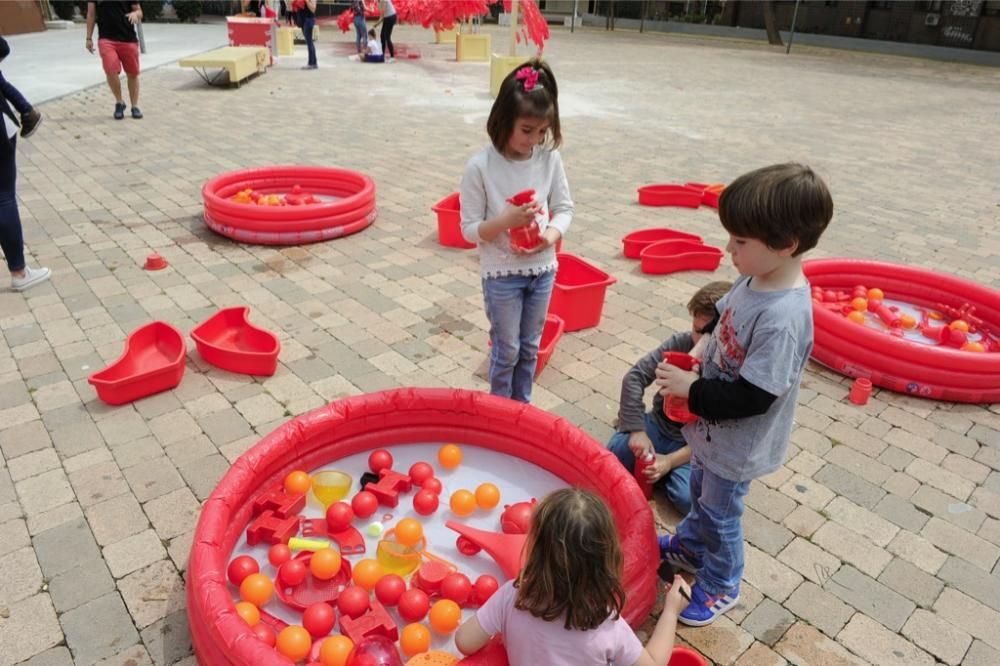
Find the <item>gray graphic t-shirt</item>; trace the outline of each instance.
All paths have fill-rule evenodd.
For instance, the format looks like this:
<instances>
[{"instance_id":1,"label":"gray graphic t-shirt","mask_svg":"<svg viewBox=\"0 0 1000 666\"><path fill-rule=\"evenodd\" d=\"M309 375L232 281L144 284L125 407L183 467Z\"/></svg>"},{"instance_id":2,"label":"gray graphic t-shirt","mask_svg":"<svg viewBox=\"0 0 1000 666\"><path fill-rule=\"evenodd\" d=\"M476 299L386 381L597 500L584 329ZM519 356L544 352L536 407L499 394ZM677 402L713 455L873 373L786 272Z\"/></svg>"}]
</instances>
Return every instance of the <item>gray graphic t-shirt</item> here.
<instances>
[{"instance_id":1,"label":"gray graphic t-shirt","mask_svg":"<svg viewBox=\"0 0 1000 666\"><path fill-rule=\"evenodd\" d=\"M813 344L812 306L809 286L777 291L759 292L750 288L751 278L742 276L717 304L720 317L705 352L701 373L704 378L732 381L741 378L777 397L766 413L746 418L712 421L701 419L684 427L683 433L695 456L708 470L725 479L738 482L751 480L777 470L783 463L791 431L800 381Z\"/></svg>"}]
</instances>

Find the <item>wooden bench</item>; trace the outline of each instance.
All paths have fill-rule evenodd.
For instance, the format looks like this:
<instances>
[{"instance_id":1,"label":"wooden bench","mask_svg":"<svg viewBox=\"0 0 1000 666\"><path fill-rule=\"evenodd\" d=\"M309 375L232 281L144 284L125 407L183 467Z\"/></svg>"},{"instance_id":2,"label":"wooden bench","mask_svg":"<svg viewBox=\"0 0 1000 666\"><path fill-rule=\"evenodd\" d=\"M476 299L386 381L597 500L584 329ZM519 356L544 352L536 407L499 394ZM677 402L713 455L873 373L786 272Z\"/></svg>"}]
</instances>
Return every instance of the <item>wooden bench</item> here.
<instances>
[{"instance_id":1,"label":"wooden bench","mask_svg":"<svg viewBox=\"0 0 1000 666\"><path fill-rule=\"evenodd\" d=\"M270 62L270 53L266 47L258 46L243 46L237 47L229 46L206 52L180 60L179 65L185 68L193 68L207 83L212 84L222 83L221 79L224 73L228 75L228 84L234 83L238 86L245 79L255 74L265 72ZM209 75L209 70L218 70L213 74Z\"/></svg>"}]
</instances>

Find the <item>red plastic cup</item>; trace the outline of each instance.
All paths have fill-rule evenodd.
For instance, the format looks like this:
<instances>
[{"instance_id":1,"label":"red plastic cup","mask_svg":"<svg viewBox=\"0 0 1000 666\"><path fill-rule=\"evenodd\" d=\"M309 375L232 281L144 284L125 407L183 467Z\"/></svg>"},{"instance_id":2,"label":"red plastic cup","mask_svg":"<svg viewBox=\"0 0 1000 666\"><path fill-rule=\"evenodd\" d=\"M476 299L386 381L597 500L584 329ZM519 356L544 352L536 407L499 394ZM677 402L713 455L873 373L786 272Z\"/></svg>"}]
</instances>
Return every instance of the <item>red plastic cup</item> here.
<instances>
[{"instance_id":1,"label":"red plastic cup","mask_svg":"<svg viewBox=\"0 0 1000 666\"><path fill-rule=\"evenodd\" d=\"M857 378L852 385L849 395L849 401L857 405L863 405L867 403L872 391L872 383L870 379L864 378Z\"/></svg>"},{"instance_id":2,"label":"red plastic cup","mask_svg":"<svg viewBox=\"0 0 1000 666\"><path fill-rule=\"evenodd\" d=\"M655 454L649 453L642 456L637 456L634 468L634 476L642 491L647 500L652 498L653 484L647 478L644 472L649 467L655 463Z\"/></svg>"},{"instance_id":3,"label":"red plastic cup","mask_svg":"<svg viewBox=\"0 0 1000 666\"><path fill-rule=\"evenodd\" d=\"M682 646L677 646L673 648L668 664L668 666L707 666L707 663L701 655L693 650Z\"/></svg>"},{"instance_id":4,"label":"red plastic cup","mask_svg":"<svg viewBox=\"0 0 1000 666\"><path fill-rule=\"evenodd\" d=\"M162 256L157 253L153 253L147 256L143 269L151 271L165 269L168 265L166 260Z\"/></svg>"},{"instance_id":5,"label":"red plastic cup","mask_svg":"<svg viewBox=\"0 0 1000 666\"><path fill-rule=\"evenodd\" d=\"M691 423L699 418L688 410L688 399L680 397L668 396L664 399L663 408L664 414L671 420L680 423ZM665 351L663 355L663 361L687 371L692 371L697 360L689 354L681 352Z\"/></svg>"}]
</instances>

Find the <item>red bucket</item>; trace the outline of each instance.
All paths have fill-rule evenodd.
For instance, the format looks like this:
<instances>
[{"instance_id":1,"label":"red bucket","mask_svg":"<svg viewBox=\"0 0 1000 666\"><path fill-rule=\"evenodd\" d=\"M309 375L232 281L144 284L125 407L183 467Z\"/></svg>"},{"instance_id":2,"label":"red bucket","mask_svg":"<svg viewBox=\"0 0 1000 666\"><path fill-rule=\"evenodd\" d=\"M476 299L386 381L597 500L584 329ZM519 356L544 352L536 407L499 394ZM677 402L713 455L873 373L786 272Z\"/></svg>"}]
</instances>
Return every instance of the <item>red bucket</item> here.
<instances>
[{"instance_id":1,"label":"red bucket","mask_svg":"<svg viewBox=\"0 0 1000 666\"><path fill-rule=\"evenodd\" d=\"M548 313L561 317L565 323L564 332L570 332L599 325L601 318L607 287L617 282L616 278L570 253L557 253L559 265Z\"/></svg>"},{"instance_id":2,"label":"red bucket","mask_svg":"<svg viewBox=\"0 0 1000 666\"><path fill-rule=\"evenodd\" d=\"M454 192L435 204L431 209L437 214L438 222L438 235L439 243L444 246L465 249L475 248L476 244L469 243L464 238L461 232L461 220L459 192Z\"/></svg>"}]
</instances>

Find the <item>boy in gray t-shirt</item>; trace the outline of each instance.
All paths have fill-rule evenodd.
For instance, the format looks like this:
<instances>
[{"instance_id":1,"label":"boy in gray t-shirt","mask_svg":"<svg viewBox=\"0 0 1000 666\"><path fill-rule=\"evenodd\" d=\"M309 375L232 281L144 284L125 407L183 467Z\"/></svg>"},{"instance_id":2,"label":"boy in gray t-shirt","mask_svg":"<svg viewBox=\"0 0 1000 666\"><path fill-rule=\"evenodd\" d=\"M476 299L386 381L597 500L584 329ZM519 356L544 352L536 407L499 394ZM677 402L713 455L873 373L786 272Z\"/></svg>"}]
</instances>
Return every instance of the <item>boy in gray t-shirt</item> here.
<instances>
[{"instance_id":1,"label":"boy in gray t-shirt","mask_svg":"<svg viewBox=\"0 0 1000 666\"><path fill-rule=\"evenodd\" d=\"M833 202L824 182L806 166L782 163L742 175L722 192L719 209L720 221L731 236L727 248L741 277L717 305L718 318L711 336L704 336L690 353L702 360L699 374L662 363L655 370L661 394L688 397L688 410L700 417L682 432L692 451L690 484L693 506L674 534L660 538L661 556L673 566L697 573L690 604L678 617L683 624L704 626L737 604L744 563L741 519L751 480L780 468L787 449L801 377L813 344L812 306L809 285L801 270L802 255L815 246L833 215Z\"/></svg>"}]
</instances>

